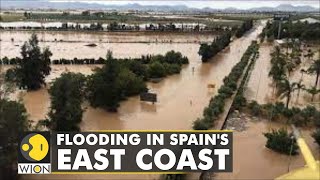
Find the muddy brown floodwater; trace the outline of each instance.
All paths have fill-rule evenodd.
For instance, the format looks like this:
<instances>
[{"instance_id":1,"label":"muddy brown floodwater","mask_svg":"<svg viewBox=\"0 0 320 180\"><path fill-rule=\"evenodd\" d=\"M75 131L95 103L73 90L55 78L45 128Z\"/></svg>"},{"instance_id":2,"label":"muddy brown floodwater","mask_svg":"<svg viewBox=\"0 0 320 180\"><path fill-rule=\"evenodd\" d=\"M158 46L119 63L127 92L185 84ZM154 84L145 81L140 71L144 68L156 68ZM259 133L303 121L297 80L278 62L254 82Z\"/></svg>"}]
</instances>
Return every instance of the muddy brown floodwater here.
<instances>
[{"instance_id":1,"label":"muddy brown floodwater","mask_svg":"<svg viewBox=\"0 0 320 180\"><path fill-rule=\"evenodd\" d=\"M288 172L288 168L290 170L303 167L305 164L304 160L301 154L293 157L289 161L289 156L282 155L265 148L266 139L262 134L269 131L272 129L278 129L282 127L289 129L291 128L282 124L263 120L256 122L251 119L247 124L248 129L244 131L240 132L235 131L234 136L234 142L233 146L234 150L234 168L232 173L221 173L216 175L216 179L273 179ZM259 50L260 55L255 64L254 68L251 73L250 78L246 87L245 95L248 100L254 100L261 104L273 102L280 99L276 99L274 95L274 88L272 83L272 79L268 77L271 66L270 62L271 58L270 54L273 50L273 44L267 43L262 43ZM314 156L318 161L320 158L320 154L319 147L311 136L315 129L302 129L302 137L304 137ZM304 106L310 103L310 96L305 92L301 91L299 100L297 97L297 91L292 95L291 106ZM310 66L310 61L302 57L302 64L290 75L290 82L298 82L301 77L300 69L305 69ZM315 81L315 76L304 74L303 79L303 83L307 86L313 85ZM315 107L319 108L319 105L315 104ZM318 95L315 100L319 97Z\"/></svg>"},{"instance_id":2,"label":"muddy brown floodwater","mask_svg":"<svg viewBox=\"0 0 320 180\"><path fill-rule=\"evenodd\" d=\"M282 127L285 128L290 129L290 127L279 123L271 122L266 121L268 120L263 120L256 122L249 120L249 122L245 125L249 128L247 130L240 132L235 131L234 133L233 146L234 150L233 169L233 173L217 173L215 177L218 179L273 179L287 173L288 173L288 169L291 171L298 168L304 167L305 163L303 158L301 154L294 156L290 157L286 155L282 155L271 150L265 147L266 139L263 134L264 133L268 132L272 129L278 129ZM303 137L309 146L315 158L319 161L320 154L318 145L314 141L314 140L311 136L311 132L313 132L313 129L303 129L301 132L302 137Z\"/></svg>"},{"instance_id":3,"label":"muddy brown floodwater","mask_svg":"<svg viewBox=\"0 0 320 180\"><path fill-rule=\"evenodd\" d=\"M139 97L135 96L121 103L117 113L110 113L100 109L95 109L87 105L81 125L81 131L93 130L118 129L190 129L193 121L197 118L202 116L203 109L209 102L210 98L216 94L216 90L220 87L223 79L231 70L232 67L238 62L246 49L262 30L264 24L260 24L242 38L234 40L229 47L215 57L208 63L201 63L200 58L197 53L199 48L199 44L193 43L107 43L101 43L95 48L85 47L83 42L42 42L41 45L49 46L53 53L53 58L96 57L105 56L108 49L111 49L116 57L138 57L143 54L150 53L155 54L159 53L163 54L167 51L172 50L179 51L184 55L188 56L191 63L183 68L181 74L167 77L158 84L148 83L148 86L152 91L157 93L159 101L155 104L140 102ZM286 159L277 154L267 151L264 147L265 140L262 140L261 133L261 128L266 126L263 123L254 125L245 133L235 133L235 172L233 175L222 173L220 178L246 178L257 177L264 178L268 177L273 178L282 173L284 168L283 163L279 163L279 158ZM23 100L30 115L30 119L37 120L45 118L47 112L50 104L49 94L43 89L35 92L27 92L24 96ZM44 175L39 175L35 176L23 176L23 179L158 179L160 175L52 175L48 176ZM48 83L65 71L78 72L86 74L90 74L95 66L53 66L52 74L47 79ZM16 56L19 51L19 47L15 46L13 42L2 42L1 49L1 56ZM210 82L216 84L216 89L212 92L208 91L207 86ZM256 152L254 148L248 150L252 143L257 145L253 147L260 147ZM51 38L50 32L42 36ZM250 158L242 153L246 152L250 152ZM19 38L21 33L26 32L15 32ZM192 36L186 36L183 38L187 39ZM2 38L4 32L0 32ZM250 168L256 170L250 172ZM301 160L299 165L304 164ZM259 167L263 169L254 169ZM193 67L196 69L192 72ZM255 163L251 163L254 159ZM144 37L147 39L151 37ZM242 165L247 162L245 166Z\"/></svg>"},{"instance_id":4,"label":"muddy brown floodwater","mask_svg":"<svg viewBox=\"0 0 320 180\"><path fill-rule=\"evenodd\" d=\"M255 64L255 66L250 76L251 77L247 85L245 95L248 100L254 100L261 104L264 104L276 101L283 101L285 104L286 98L280 99L275 96L275 87L272 80L268 75L271 67L271 58L270 53L273 53L274 45L271 43L266 43L266 42L260 45L259 53L260 55ZM299 82L302 78L302 84L307 88L311 88L315 83L316 76L313 74L309 74L307 73L301 74L301 69L307 70L310 66L312 61L305 57L301 56L302 63L296 67L289 77L290 83ZM320 110L320 95L315 95L313 103L311 100L311 95L301 89L298 97L298 90L295 90L292 95L290 103L290 106L300 107L304 107L307 105L312 105ZM310 48L315 52L314 58L318 58L318 53L319 45ZM307 54L307 48L304 48L302 54Z\"/></svg>"},{"instance_id":5,"label":"muddy brown floodwater","mask_svg":"<svg viewBox=\"0 0 320 180\"><path fill-rule=\"evenodd\" d=\"M259 52L259 58L257 58L256 62L252 71L250 75L250 78L246 87L245 95L248 100L254 100L261 104L265 104L266 103L271 102L273 95L273 91L272 80L268 77L269 71L271 67L270 60L270 54L272 51L272 45L270 44L264 43L260 45Z\"/></svg>"}]
</instances>

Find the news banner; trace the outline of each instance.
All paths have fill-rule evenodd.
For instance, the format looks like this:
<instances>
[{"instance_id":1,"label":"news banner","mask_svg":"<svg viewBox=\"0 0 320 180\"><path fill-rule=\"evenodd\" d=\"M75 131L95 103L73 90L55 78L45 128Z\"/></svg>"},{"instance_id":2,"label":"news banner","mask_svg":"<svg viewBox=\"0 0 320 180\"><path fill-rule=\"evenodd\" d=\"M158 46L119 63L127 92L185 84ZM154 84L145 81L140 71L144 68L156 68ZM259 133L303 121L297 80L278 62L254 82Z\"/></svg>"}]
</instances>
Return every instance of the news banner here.
<instances>
[{"instance_id":1,"label":"news banner","mask_svg":"<svg viewBox=\"0 0 320 180\"><path fill-rule=\"evenodd\" d=\"M157 131L136 130L132 131L109 131L87 132L29 132L22 135L19 142L18 165L18 174L76 174L117 173L121 174L130 173L178 173L207 171L212 172L232 172L233 153L232 148L233 135L231 131L226 130L222 131L215 130L197 131L190 130L190 131L181 130L177 131Z\"/></svg>"}]
</instances>

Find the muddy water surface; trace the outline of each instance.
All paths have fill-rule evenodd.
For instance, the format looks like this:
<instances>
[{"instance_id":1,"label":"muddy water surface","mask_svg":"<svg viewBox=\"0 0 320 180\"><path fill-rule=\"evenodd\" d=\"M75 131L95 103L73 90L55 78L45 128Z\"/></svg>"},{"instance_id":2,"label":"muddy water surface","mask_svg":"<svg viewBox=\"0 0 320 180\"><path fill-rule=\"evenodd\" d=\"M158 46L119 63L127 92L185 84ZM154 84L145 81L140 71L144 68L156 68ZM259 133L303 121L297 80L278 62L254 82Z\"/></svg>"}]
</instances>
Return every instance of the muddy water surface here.
<instances>
[{"instance_id":1,"label":"muddy water surface","mask_svg":"<svg viewBox=\"0 0 320 180\"><path fill-rule=\"evenodd\" d=\"M254 100L261 104L266 104L264 103L272 102L271 101L273 97L273 90L272 81L268 76L271 67L270 60L270 53L272 52L272 48L273 48L272 44L266 43L264 43L260 45L259 52L259 58L257 58L256 62L252 71L250 75L250 78L246 87L245 95L248 100Z\"/></svg>"},{"instance_id":2,"label":"muddy water surface","mask_svg":"<svg viewBox=\"0 0 320 180\"><path fill-rule=\"evenodd\" d=\"M303 167L305 164L304 160L301 154L296 156L292 156L291 159L286 155L282 155L278 153L274 152L267 148L265 148L266 140L263 134L264 133L268 132L272 129L278 129L282 127L290 129L291 128L282 124L271 122L266 121L268 120L264 120L257 122L249 121L246 126L248 126L248 130L241 132L234 132L234 142L233 146L234 150L233 169L233 173L220 173L216 174L216 179L273 179L287 173L295 169ZM302 138L304 137L312 152L315 158L318 160L320 159L320 153L318 145L314 141L310 134L314 130L305 129L301 131Z\"/></svg>"},{"instance_id":3,"label":"muddy water surface","mask_svg":"<svg viewBox=\"0 0 320 180\"><path fill-rule=\"evenodd\" d=\"M148 43L177 43L198 44L204 42L210 42L217 36L212 33L176 33L142 32L91 32L83 33L85 32L73 32L63 31L59 32L41 31L34 31L38 36L41 47L48 46L53 53L53 58L62 58L85 57L94 57L105 56L106 50L119 45L113 45L109 43L135 43L133 44L121 45L121 47L127 50L135 49L131 47L136 45L136 43L146 43L143 45L148 46ZM0 39L1 49L0 57L6 56L11 57L15 57L20 53L20 49L24 42L30 38L32 31L0 31ZM92 47L84 46L90 43L95 43L97 47ZM132 55L132 51L129 51L128 54L121 53L122 56ZM96 53L92 53L93 50ZM85 52L86 54L81 56ZM56 54L61 54L60 56Z\"/></svg>"},{"instance_id":4,"label":"muddy water surface","mask_svg":"<svg viewBox=\"0 0 320 180\"><path fill-rule=\"evenodd\" d=\"M246 89L245 95L248 100L254 100L261 104L264 104L276 101L286 102L286 98L282 99L276 96L276 92L275 85L272 80L268 75L271 67L271 58L270 53L273 53L274 45L271 43L263 43L260 47L259 51L260 55L256 62L249 79ZM307 70L313 61L301 56L302 63L296 67L289 77L290 83L302 81L302 84L305 85L305 88L310 88L314 86L316 78L315 74L301 73L301 70ZM290 106L303 107L307 105L312 105L319 109L320 109L320 95L315 95L313 102L311 102L311 95L301 88L300 92L296 89L292 94L291 100L290 102ZM320 47L312 47L314 53ZM306 54L308 49L304 49L302 54ZM316 52L313 58L314 59L319 56Z\"/></svg>"},{"instance_id":5,"label":"muddy water surface","mask_svg":"<svg viewBox=\"0 0 320 180\"><path fill-rule=\"evenodd\" d=\"M227 48L213 59L210 63L202 64L197 53L199 46L198 44L136 44L117 43L106 44L106 49L101 50L75 50L78 43L73 46L57 43L52 49L55 57L83 57L96 57L104 55L108 48L112 49L116 57L130 57L139 56L146 53L162 53L172 49L181 52L189 58L190 64L184 67L180 75L171 76L156 84L148 83L148 87L153 91L157 93L159 101L155 104L140 102L138 97L132 97L127 100L122 102L118 113L110 113L100 109L95 109L87 106L81 125L83 131L89 130L110 129L190 129L193 121L197 118L201 116L204 108L208 103L210 98L216 94L216 90L210 92L207 88L208 83L215 83L217 90L220 86L223 78L229 73L231 69L240 59L242 55L252 40L256 39L257 35L261 32L263 26L260 26L241 38L236 40ZM240 178L244 179L253 178L273 178L281 174L286 172L286 157L269 151L264 148L265 140L261 133L267 128L266 124L260 123L251 126L247 132L239 133L235 133L235 172L231 174L219 174L218 177L225 178ZM49 97L45 89L32 93L27 93L24 98L29 113L32 119L36 120L44 117L47 112L49 104ZM67 175L52 175L50 176L24 176L24 179L136 179L158 179L158 175ZM84 72L89 75L94 67L86 66L54 66L53 74L46 81L50 81L66 70L74 72ZM292 165L301 167L303 162L300 156L300 160L293 160ZM63 47L65 51L56 51L53 49ZM242 154L247 151L251 156ZM195 69L194 73L192 70L193 66Z\"/></svg>"}]
</instances>

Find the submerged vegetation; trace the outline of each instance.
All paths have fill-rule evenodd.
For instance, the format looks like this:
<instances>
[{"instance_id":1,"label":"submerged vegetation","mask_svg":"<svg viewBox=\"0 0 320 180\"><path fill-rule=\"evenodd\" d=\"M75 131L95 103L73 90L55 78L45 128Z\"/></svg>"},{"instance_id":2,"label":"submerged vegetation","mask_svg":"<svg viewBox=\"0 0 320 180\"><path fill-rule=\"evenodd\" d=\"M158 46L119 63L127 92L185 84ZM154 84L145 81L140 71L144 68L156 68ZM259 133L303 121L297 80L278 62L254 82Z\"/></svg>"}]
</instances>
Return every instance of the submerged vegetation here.
<instances>
[{"instance_id":1,"label":"submerged vegetation","mask_svg":"<svg viewBox=\"0 0 320 180\"><path fill-rule=\"evenodd\" d=\"M252 101L241 108L239 109L248 112L253 115L274 121L283 121L286 123L291 123L297 126L301 126L314 125L317 127L320 127L320 111L317 111L315 107L311 106L308 106L302 109L296 107L288 108L282 102L278 102L274 104L270 103L261 105L256 102L257 101Z\"/></svg>"},{"instance_id":2,"label":"submerged vegetation","mask_svg":"<svg viewBox=\"0 0 320 180\"><path fill-rule=\"evenodd\" d=\"M217 54L227 46L229 45L231 36L231 32L229 31L226 32L220 36L219 36L213 40L213 41L210 45L205 43L206 44L201 44L198 54L201 56L202 62L206 62L210 60L210 58L214 57Z\"/></svg>"},{"instance_id":3,"label":"submerged vegetation","mask_svg":"<svg viewBox=\"0 0 320 180\"><path fill-rule=\"evenodd\" d=\"M252 29L253 25L253 20L251 19L249 20L245 20L244 23L239 27L241 28L238 28L235 34L236 37L238 38L242 37L245 33L246 32L251 29Z\"/></svg>"},{"instance_id":4,"label":"submerged vegetation","mask_svg":"<svg viewBox=\"0 0 320 180\"><path fill-rule=\"evenodd\" d=\"M258 52L258 45L256 42L252 42L252 43L248 48L242 57L239 63L236 64L232 69L229 75L225 77L223 81L225 83L219 88L218 93L218 95L214 96L210 101L209 106L204 109L202 118L198 118L193 124L193 129L198 130L206 130L213 127L214 125L214 121L217 120L224 110L226 100L232 96L237 90L238 84L239 79L242 77L243 73L248 65L249 61L255 61L256 55Z\"/></svg>"},{"instance_id":5,"label":"submerged vegetation","mask_svg":"<svg viewBox=\"0 0 320 180\"><path fill-rule=\"evenodd\" d=\"M108 53L105 64L102 68L98 68L95 73L88 78L87 91L87 96L89 101L93 107L100 107L112 111L116 111L120 101L125 99L129 96L136 95L142 92L148 91L144 80L155 78L162 78L168 75L180 73L182 64L188 64L188 59L182 56L180 52L169 51L164 55L146 56L142 56L142 58L133 60L127 59L120 60L113 57L111 52Z\"/></svg>"},{"instance_id":6,"label":"submerged vegetation","mask_svg":"<svg viewBox=\"0 0 320 180\"><path fill-rule=\"evenodd\" d=\"M154 78L162 78L168 75L180 73L182 65L189 63L188 58L182 56L181 52L170 51L163 55L149 55L134 59L117 59L112 56L112 52L108 51L106 59L100 58L97 60L92 59L88 60L78 60L80 59L53 61L53 63L71 64L96 63L103 64L103 68L97 68L93 74L87 78L78 74L74 74L68 73L64 74L54 82L53 86L49 90L52 102L51 106L52 110L49 114L49 120L44 121L45 125L51 129L56 130L78 130L77 123L79 123L82 117L82 113L81 104L83 95L87 98L93 107L100 107L112 111L116 111L120 101L125 99L130 96L138 94L147 90L145 81ZM33 34L30 40L22 48L22 58L16 58L10 61L18 65L16 69L7 71L6 76L13 81L17 82L21 87L33 90L39 89L45 82L44 77L50 73L50 58L51 54L50 50L46 48L42 54L38 45L37 36ZM68 121L73 122L67 125L63 125L64 121ZM72 114L74 116L70 119L66 119ZM87 89L84 95L82 88ZM71 108L69 102L73 102Z\"/></svg>"},{"instance_id":7,"label":"submerged vegetation","mask_svg":"<svg viewBox=\"0 0 320 180\"><path fill-rule=\"evenodd\" d=\"M13 70L15 73L15 80L19 85L20 88L31 90L35 90L39 89L43 85L45 85L45 77L50 74L51 69L50 66L50 57L52 54L48 48L45 48L42 53L38 44L39 42L37 37L34 33L28 42L25 42L21 49L21 54L22 58L16 62L17 64L16 68Z\"/></svg>"},{"instance_id":8,"label":"submerged vegetation","mask_svg":"<svg viewBox=\"0 0 320 180\"><path fill-rule=\"evenodd\" d=\"M142 78L138 76L131 71L125 66L121 65L117 60L112 57L112 53L108 52L106 63L103 67L96 70L95 73L88 78L87 92L87 96L90 103L93 107L100 107L106 109L110 111L115 111L119 105L119 101L122 100L128 96L138 94L143 91L146 91L146 86Z\"/></svg>"},{"instance_id":9,"label":"submerged vegetation","mask_svg":"<svg viewBox=\"0 0 320 180\"><path fill-rule=\"evenodd\" d=\"M264 135L267 139L266 147L275 151L281 153L289 155L297 155L298 153L298 147L295 139L292 134L288 134L287 130L283 129L278 129L280 130L272 130L271 132L267 133L264 134Z\"/></svg>"},{"instance_id":10,"label":"submerged vegetation","mask_svg":"<svg viewBox=\"0 0 320 180\"><path fill-rule=\"evenodd\" d=\"M201 57L202 62L206 62L208 61L217 54L221 51L226 47L228 46L231 41L231 38L234 33L234 32L228 30L225 32L223 32L223 34L214 39L212 43L211 44L207 44L205 43L201 44L199 49L198 53ZM240 27L236 29L235 36L238 38L242 37L244 33L251 29L253 26L253 20L245 20Z\"/></svg>"},{"instance_id":11,"label":"submerged vegetation","mask_svg":"<svg viewBox=\"0 0 320 180\"><path fill-rule=\"evenodd\" d=\"M57 131L79 131L80 129L78 126L82 119L83 110L81 106L84 98L85 75L79 74L67 72L69 73L64 73L58 78L54 82L50 88L49 93L51 98L51 102L50 111L48 114L48 119L42 122L47 127L52 130Z\"/></svg>"}]
</instances>

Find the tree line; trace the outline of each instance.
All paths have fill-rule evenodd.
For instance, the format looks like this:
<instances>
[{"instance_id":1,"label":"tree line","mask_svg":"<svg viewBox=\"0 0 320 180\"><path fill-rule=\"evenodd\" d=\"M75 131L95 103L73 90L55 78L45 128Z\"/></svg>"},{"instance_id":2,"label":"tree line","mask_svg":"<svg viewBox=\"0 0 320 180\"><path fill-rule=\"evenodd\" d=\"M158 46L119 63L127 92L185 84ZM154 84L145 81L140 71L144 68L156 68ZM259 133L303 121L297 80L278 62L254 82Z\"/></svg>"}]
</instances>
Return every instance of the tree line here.
<instances>
[{"instance_id":1,"label":"tree line","mask_svg":"<svg viewBox=\"0 0 320 180\"><path fill-rule=\"evenodd\" d=\"M243 36L248 30L252 29L253 25L253 20L251 19L249 20L245 20L240 27L240 28L237 29L235 35L238 39L239 38Z\"/></svg>"},{"instance_id":2,"label":"tree line","mask_svg":"<svg viewBox=\"0 0 320 180\"><path fill-rule=\"evenodd\" d=\"M207 62L213 57L217 54L227 46L229 45L231 37L231 33L230 31L226 31L221 35L214 39L212 43L210 44L205 43L201 44L199 49L198 53L201 57L202 62Z\"/></svg>"},{"instance_id":3,"label":"tree line","mask_svg":"<svg viewBox=\"0 0 320 180\"><path fill-rule=\"evenodd\" d=\"M280 39L287 38L297 38L301 40L312 41L316 41L320 39L320 23L309 23L308 21L302 22L300 21L294 22L290 21L282 22L281 26L280 35ZM269 41L271 41L278 38L279 26L279 21L268 21L266 26L263 30L262 34L259 36L264 39L266 36Z\"/></svg>"},{"instance_id":4,"label":"tree line","mask_svg":"<svg viewBox=\"0 0 320 180\"><path fill-rule=\"evenodd\" d=\"M217 95L212 98L211 99L208 106L204 109L202 118L198 118L193 124L193 129L198 130L206 130L213 127L214 125L215 120L217 120L224 110L226 100L229 98L237 91L238 87L238 82L247 66L248 66L249 61L255 61L256 55L258 52L258 46L257 42L252 42L252 44L248 47L246 51L243 55L241 59L232 69L228 76L226 76L223 80L223 85L219 88L218 93Z\"/></svg>"},{"instance_id":5,"label":"tree line","mask_svg":"<svg viewBox=\"0 0 320 180\"><path fill-rule=\"evenodd\" d=\"M231 41L231 38L232 34L236 34L234 35L238 38L242 37L244 33L251 29L253 26L253 20L251 19L249 20L245 20L240 27L236 28L235 31L230 31L228 30L221 35L214 39L212 43L211 44L203 43L200 46L198 53L201 57L202 62L207 62L213 57L226 47L228 46Z\"/></svg>"}]
</instances>

